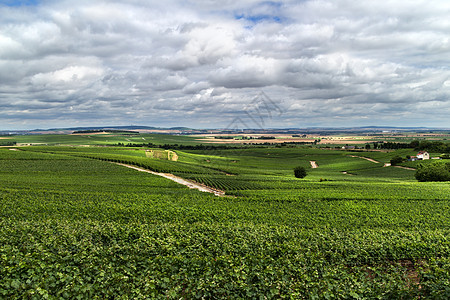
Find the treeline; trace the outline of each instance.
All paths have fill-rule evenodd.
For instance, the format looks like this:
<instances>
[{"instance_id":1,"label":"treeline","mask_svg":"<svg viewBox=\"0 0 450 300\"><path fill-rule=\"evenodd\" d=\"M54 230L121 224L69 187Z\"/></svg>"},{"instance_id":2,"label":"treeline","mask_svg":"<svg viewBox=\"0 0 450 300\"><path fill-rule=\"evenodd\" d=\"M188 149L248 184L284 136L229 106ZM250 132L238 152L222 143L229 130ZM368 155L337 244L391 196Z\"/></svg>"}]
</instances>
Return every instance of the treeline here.
<instances>
[{"instance_id":1,"label":"treeline","mask_svg":"<svg viewBox=\"0 0 450 300\"><path fill-rule=\"evenodd\" d=\"M420 150L425 150L433 152L442 152L449 153L450 151L450 143L445 143L441 141L420 141L422 142L416 141L412 141L417 143L417 147L414 147L415 149Z\"/></svg>"},{"instance_id":2,"label":"treeline","mask_svg":"<svg viewBox=\"0 0 450 300\"><path fill-rule=\"evenodd\" d=\"M275 144L277 148L278 147L283 147L293 145L315 145L320 141L316 140L315 141L309 142L285 142L277 144Z\"/></svg>"},{"instance_id":3,"label":"treeline","mask_svg":"<svg viewBox=\"0 0 450 300\"><path fill-rule=\"evenodd\" d=\"M15 146L16 144L16 142L14 141L3 141L5 142L0 142L0 146Z\"/></svg>"},{"instance_id":4,"label":"treeline","mask_svg":"<svg viewBox=\"0 0 450 300\"><path fill-rule=\"evenodd\" d=\"M405 143L387 142L381 143L373 142L373 149L393 149L391 150L400 149L405 149L412 148L418 151L425 150L431 152L439 152L446 153L450 152L450 143L446 143L441 141L421 141L415 140L409 143Z\"/></svg>"},{"instance_id":5,"label":"treeline","mask_svg":"<svg viewBox=\"0 0 450 300\"><path fill-rule=\"evenodd\" d=\"M400 143L390 142L387 142L383 143L374 143L374 149L393 149L391 150L401 149L416 148L412 146L411 147L411 143Z\"/></svg>"}]
</instances>

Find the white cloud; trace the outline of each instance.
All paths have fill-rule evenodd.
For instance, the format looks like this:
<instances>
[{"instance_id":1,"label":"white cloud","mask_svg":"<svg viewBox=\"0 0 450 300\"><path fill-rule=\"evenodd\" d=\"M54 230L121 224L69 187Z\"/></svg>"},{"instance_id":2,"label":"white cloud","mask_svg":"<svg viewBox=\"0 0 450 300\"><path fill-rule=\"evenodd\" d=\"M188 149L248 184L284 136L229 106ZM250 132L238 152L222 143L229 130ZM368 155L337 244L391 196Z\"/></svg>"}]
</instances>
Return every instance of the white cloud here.
<instances>
[{"instance_id":1,"label":"white cloud","mask_svg":"<svg viewBox=\"0 0 450 300\"><path fill-rule=\"evenodd\" d=\"M352 1L348 0L264 1L251 0L239 1L136 1L62 1L46 0L35 6L21 7L0 6L0 128L19 126L54 127L71 123L89 125L94 118L98 123L138 123L151 125L226 126L233 117L241 115L245 106L262 90L286 109L283 115L272 120L270 126L329 126L366 125L416 125L417 121L424 125L450 127L447 115L450 103L450 50L449 3L445 1Z\"/></svg>"}]
</instances>

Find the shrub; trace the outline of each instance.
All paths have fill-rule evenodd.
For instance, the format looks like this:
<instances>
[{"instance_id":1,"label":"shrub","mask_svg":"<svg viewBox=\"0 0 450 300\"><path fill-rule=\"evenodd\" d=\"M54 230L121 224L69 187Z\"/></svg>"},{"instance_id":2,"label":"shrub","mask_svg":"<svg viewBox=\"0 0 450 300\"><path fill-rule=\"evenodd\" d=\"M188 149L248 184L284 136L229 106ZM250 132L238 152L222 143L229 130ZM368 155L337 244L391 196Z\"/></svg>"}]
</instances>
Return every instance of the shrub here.
<instances>
[{"instance_id":1,"label":"shrub","mask_svg":"<svg viewBox=\"0 0 450 300\"><path fill-rule=\"evenodd\" d=\"M294 169L294 174L296 178L304 178L307 174L306 169L304 167L300 166L299 166L295 168Z\"/></svg>"},{"instance_id":2,"label":"shrub","mask_svg":"<svg viewBox=\"0 0 450 300\"><path fill-rule=\"evenodd\" d=\"M391 165L394 166L402 162L403 162L403 158L399 156L397 156L393 157L390 161Z\"/></svg>"},{"instance_id":3,"label":"shrub","mask_svg":"<svg viewBox=\"0 0 450 300\"><path fill-rule=\"evenodd\" d=\"M435 163L425 165L421 164L418 166L418 170L416 171L415 178L419 181L423 182L428 181L450 181L450 163L434 162Z\"/></svg>"}]
</instances>

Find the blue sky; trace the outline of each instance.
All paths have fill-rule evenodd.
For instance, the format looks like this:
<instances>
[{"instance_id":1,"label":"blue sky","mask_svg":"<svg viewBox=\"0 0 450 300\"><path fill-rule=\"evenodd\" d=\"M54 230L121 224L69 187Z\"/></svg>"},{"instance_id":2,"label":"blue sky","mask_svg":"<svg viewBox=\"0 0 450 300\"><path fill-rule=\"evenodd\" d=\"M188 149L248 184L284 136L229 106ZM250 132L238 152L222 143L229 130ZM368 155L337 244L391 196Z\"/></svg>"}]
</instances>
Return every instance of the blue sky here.
<instances>
[{"instance_id":1,"label":"blue sky","mask_svg":"<svg viewBox=\"0 0 450 300\"><path fill-rule=\"evenodd\" d=\"M282 7L282 2L265 1L256 4L252 10L246 11L237 11L235 14L235 18L238 20L245 20L253 24L252 25L263 22L274 22L281 23L283 22L283 18L280 12L280 8Z\"/></svg>"},{"instance_id":2,"label":"blue sky","mask_svg":"<svg viewBox=\"0 0 450 300\"><path fill-rule=\"evenodd\" d=\"M25 6L29 6L38 5L40 1L36 0L1 0L0 3L0 5L4 5L12 7Z\"/></svg>"},{"instance_id":3,"label":"blue sky","mask_svg":"<svg viewBox=\"0 0 450 300\"><path fill-rule=\"evenodd\" d=\"M113 0L47 1L0 1L0 20L0 129L19 129L114 125L182 126L202 128L225 127L236 118L252 125L251 106L262 91L282 110L264 122L266 127L357 126L413 126L450 127L450 27L448 21L450 1L388 1L313 0L297 1L170 0L162 1Z\"/></svg>"}]
</instances>

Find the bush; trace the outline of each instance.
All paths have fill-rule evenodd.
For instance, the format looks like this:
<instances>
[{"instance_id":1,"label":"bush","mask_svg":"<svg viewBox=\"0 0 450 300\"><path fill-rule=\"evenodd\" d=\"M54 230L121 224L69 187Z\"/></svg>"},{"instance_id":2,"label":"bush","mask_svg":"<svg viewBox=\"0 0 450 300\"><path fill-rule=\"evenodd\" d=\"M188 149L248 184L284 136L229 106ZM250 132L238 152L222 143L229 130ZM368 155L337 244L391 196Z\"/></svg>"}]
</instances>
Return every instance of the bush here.
<instances>
[{"instance_id":1,"label":"bush","mask_svg":"<svg viewBox=\"0 0 450 300\"><path fill-rule=\"evenodd\" d=\"M306 169L303 167L299 166L295 168L294 169L294 174L296 178L304 178L307 174Z\"/></svg>"},{"instance_id":2,"label":"bush","mask_svg":"<svg viewBox=\"0 0 450 300\"><path fill-rule=\"evenodd\" d=\"M425 165L421 164L418 166L418 170L416 171L415 178L419 181L423 182L428 181L450 181L450 163L434 162L435 163Z\"/></svg>"},{"instance_id":3,"label":"bush","mask_svg":"<svg viewBox=\"0 0 450 300\"><path fill-rule=\"evenodd\" d=\"M403 162L403 158L399 156L396 156L394 157L390 160L391 166L394 166L398 164Z\"/></svg>"}]
</instances>

